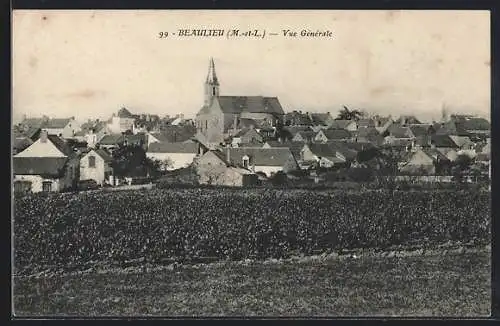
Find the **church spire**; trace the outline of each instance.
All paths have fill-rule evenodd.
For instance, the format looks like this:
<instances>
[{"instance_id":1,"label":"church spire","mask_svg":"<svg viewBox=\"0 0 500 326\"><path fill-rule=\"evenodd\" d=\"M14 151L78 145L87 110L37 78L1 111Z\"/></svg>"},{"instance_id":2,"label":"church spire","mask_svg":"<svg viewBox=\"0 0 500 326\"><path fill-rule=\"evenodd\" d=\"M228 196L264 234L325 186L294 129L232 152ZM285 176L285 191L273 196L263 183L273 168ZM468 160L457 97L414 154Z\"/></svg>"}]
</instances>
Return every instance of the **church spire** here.
<instances>
[{"instance_id":1,"label":"church spire","mask_svg":"<svg viewBox=\"0 0 500 326\"><path fill-rule=\"evenodd\" d=\"M206 82L207 83L214 85L219 85L218 80L216 75L215 66L213 58L210 58L209 68L207 77Z\"/></svg>"},{"instance_id":2,"label":"church spire","mask_svg":"<svg viewBox=\"0 0 500 326\"><path fill-rule=\"evenodd\" d=\"M215 66L213 58L210 58L209 68L207 77L205 83L205 105L208 106L212 102L212 98L215 97L219 96L219 84L217 76L215 70Z\"/></svg>"}]
</instances>

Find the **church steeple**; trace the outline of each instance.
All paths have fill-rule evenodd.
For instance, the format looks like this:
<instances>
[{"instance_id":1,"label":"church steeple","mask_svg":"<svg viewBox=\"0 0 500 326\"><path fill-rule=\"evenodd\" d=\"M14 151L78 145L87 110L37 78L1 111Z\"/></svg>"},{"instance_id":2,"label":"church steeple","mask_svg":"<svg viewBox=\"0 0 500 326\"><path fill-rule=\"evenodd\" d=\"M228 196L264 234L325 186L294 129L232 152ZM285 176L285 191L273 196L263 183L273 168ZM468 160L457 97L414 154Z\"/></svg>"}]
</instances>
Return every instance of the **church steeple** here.
<instances>
[{"instance_id":1,"label":"church steeple","mask_svg":"<svg viewBox=\"0 0 500 326\"><path fill-rule=\"evenodd\" d=\"M215 69L215 66L213 58L210 58L209 68L207 77L205 83L205 105L209 105L213 97L219 96L219 84Z\"/></svg>"}]
</instances>

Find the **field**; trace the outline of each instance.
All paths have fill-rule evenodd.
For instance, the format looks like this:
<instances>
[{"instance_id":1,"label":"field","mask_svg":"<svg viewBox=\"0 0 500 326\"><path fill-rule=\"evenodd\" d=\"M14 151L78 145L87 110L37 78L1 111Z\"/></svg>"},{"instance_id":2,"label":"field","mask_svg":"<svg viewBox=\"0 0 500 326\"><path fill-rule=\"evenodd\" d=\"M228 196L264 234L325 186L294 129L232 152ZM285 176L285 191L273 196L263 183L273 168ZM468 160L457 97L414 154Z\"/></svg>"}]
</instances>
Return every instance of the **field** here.
<instances>
[{"instance_id":1,"label":"field","mask_svg":"<svg viewBox=\"0 0 500 326\"><path fill-rule=\"evenodd\" d=\"M346 257L312 257L308 259L296 260L238 263L228 262L180 267L167 266L142 270L134 268L57 275L37 278L33 277L16 279L14 302L16 315L23 316L259 316L488 316L490 311L490 253L487 249L470 250L450 252L444 255L444 249L425 255L418 254L400 257L362 256L357 259Z\"/></svg>"},{"instance_id":2,"label":"field","mask_svg":"<svg viewBox=\"0 0 500 326\"><path fill-rule=\"evenodd\" d=\"M14 296L16 315L49 315L60 314L85 315L303 315L484 315L489 313L490 301L490 193L481 191L357 191L351 192L263 189L161 189L95 193L38 195L16 198L14 208ZM354 249L359 257L349 258L348 251Z\"/></svg>"}]
</instances>

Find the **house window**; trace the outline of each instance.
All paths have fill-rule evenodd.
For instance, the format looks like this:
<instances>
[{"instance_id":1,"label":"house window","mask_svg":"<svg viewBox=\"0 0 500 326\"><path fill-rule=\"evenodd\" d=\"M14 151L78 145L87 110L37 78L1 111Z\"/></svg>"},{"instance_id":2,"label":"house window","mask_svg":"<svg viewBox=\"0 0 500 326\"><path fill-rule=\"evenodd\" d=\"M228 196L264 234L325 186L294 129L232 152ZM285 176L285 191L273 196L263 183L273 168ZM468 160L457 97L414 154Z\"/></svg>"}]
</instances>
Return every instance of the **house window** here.
<instances>
[{"instance_id":1,"label":"house window","mask_svg":"<svg viewBox=\"0 0 500 326\"><path fill-rule=\"evenodd\" d=\"M51 192L52 188L52 182L50 181L44 181L42 184L42 191L45 192Z\"/></svg>"},{"instance_id":2,"label":"house window","mask_svg":"<svg viewBox=\"0 0 500 326\"><path fill-rule=\"evenodd\" d=\"M95 168L96 164L95 156L89 156L89 167L91 168Z\"/></svg>"}]
</instances>

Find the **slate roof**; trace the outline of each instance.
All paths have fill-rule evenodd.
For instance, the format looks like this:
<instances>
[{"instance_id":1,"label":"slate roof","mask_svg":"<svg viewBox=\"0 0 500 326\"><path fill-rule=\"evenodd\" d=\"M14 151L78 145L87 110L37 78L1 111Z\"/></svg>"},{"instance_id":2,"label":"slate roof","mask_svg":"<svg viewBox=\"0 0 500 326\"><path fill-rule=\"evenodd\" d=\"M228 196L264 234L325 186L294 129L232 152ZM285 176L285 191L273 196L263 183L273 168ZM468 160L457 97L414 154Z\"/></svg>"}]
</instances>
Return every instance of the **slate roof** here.
<instances>
[{"instance_id":1,"label":"slate roof","mask_svg":"<svg viewBox=\"0 0 500 326\"><path fill-rule=\"evenodd\" d=\"M14 174L19 175L38 175L56 177L61 177L64 173L64 168L69 158L38 157L13 157L13 166Z\"/></svg>"},{"instance_id":2,"label":"slate roof","mask_svg":"<svg viewBox=\"0 0 500 326\"><path fill-rule=\"evenodd\" d=\"M219 96L215 99L217 99L220 105L221 109L224 113L240 113L244 112L255 113L271 113L276 114L283 115L284 113L283 109L277 97L251 96Z\"/></svg>"},{"instance_id":3,"label":"slate roof","mask_svg":"<svg viewBox=\"0 0 500 326\"><path fill-rule=\"evenodd\" d=\"M171 143L161 142L157 142L149 145L148 152L151 153L190 153L194 154L198 153L198 143L192 142L193 143L188 142L182 143L184 142Z\"/></svg>"},{"instance_id":4,"label":"slate roof","mask_svg":"<svg viewBox=\"0 0 500 326\"><path fill-rule=\"evenodd\" d=\"M290 158L294 159L292 152L287 148L247 148L241 147L239 148L229 148L230 154L230 160L232 164L237 165L241 165L243 156L247 155L250 159L250 164L258 166L276 166L283 167ZM226 151L227 149L223 150Z\"/></svg>"},{"instance_id":5,"label":"slate roof","mask_svg":"<svg viewBox=\"0 0 500 326\"><path fill-rule=\"evenodd\" d=\"M433 135L431 138L431 142L437 147L443 147L454 148L458 148L458 146L457 145L449 135Z\"/></svg>"},{"instance_id":6,"label":"slate roof","mask_svg":"<svg viewBox=\"0 0 500 326\"><path fill-rule=\"evenodd\" d=\"M323 134L326 136L328 140L341 139L347 139L352 138L352 134L348 131L344 129L324 129L326 130L322 130Z\"/></svg>"}]
</instances>

